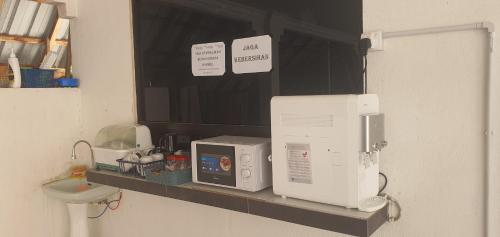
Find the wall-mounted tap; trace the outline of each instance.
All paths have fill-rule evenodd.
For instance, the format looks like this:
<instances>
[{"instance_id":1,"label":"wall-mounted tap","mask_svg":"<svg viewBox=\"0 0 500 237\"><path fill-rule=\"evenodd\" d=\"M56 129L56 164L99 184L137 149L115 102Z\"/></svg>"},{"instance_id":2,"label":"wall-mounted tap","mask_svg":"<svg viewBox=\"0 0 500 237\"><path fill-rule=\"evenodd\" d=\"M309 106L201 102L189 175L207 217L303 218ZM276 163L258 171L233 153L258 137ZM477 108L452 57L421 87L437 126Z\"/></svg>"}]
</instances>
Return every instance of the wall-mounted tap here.
<instances>
[{"instance_id":1,"label":"wall-mounted tap","mask_svg":"<svg viewBox=\"0 0 500 237\"><path fill-rule=\"evenodd\" d=\"M78 140L80 141L75 142L73 146L71 158L72 160L76 160L77 159L75 149L76 151L76 146L80 143L84 143L88 145L91 152L91 167L89 168L94 168L95 166L95 162L94 153L92 147L92 146L88 141L82 140Z\"/></svg>"}]
</instances>

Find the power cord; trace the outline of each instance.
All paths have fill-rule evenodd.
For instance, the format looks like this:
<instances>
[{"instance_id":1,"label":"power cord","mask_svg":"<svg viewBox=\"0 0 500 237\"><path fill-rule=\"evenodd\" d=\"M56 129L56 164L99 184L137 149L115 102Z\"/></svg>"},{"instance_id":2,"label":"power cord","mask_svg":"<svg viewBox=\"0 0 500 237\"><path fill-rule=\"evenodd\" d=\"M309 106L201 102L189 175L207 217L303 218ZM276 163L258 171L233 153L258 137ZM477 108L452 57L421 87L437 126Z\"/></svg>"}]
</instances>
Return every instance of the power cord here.
<instances>
[{"instance_id":1,"label":"power cord","mask_svg":"<svg viewBox=\"0 0 500 237\"><path fill-rule=\"evenodd\" d=\"M372 46L371 41L369 38L364 38L360 40L359 47L359 51L362 57L363 61L363 71L362 71L364 75L363 84L363 90L364 94L367 94L368 82L368 74L367 70L368 66L368 62L367 58L368 50Z\"/></svg>"},{"instance_id":2,"label":"power cord","mask_svg":"<svg viewBox=\"0 0 500 237\"><path fill-rule=\"evenodd\" d=\"M113 210L113 211L118 209L120 205L122 197L122 193L120 190L119 198L117 200L113 200L109 202L106 203L106 204L109 209ZM111 204L112 203L116 203L118 204L114 207L111 207L110 203Z\"/></svg>"},{"instance_id":3,"label":"power cord","mask_svg":"<svg viewBox=\"0 0 500 237\"><path fill-rule=\"evenodd\" d=\"M99 215L91 217L87 217L90 219L97 219L104 215L107 210L108 210L108 206L106 204L106 207L104 209Z\"/></svg>"},{"instance_id":4,"label":"power cord","mask_svg":"<svg viewBox=\"0 0 500 237\"><path fill-rule=\"evenodd\" d=\"M116 200L108 201L106 200L102 202L99 202L99 204L102 204L106 205L102 212L99 215L95 216L87 217L90 219L97 219L104 215L108 209L113 210L113 211L118 209L120 205L123 193L120 190L119 198ZM116 203L118 204L114 207L113 208L110 204L112 203Z\"/></svg>"},{"instance_id":5,"label":"power cord","mask_svg":"<svg viewBox=\"0 0 500 237\"><path fill-rule=\"evenodd\" d=\"M364 94L367 94L368 82L368 73L367 68L368 70L368 64L367 55L365 55L364 58L364 71L363 69L364 77Z\"/></svg>"},{"instance_id":6,"label":"power cord","mask_svg":"<svg viewBox=\"0 0 500 237\"><path fill-rule=\"evenodd\" d=\"M381 187L378 193L379 196L383 191L384 191L387 186L388 182L388 178L387 177L384 173L380 172L379 171L379 175L381 175L384 179L385 180L383 185L382 188Z\"/></svg>"},{"instance_id":7,"label":"power cord","mask_svg":"<svg viewBox=\"0 0 500 237\"><path fill-rule=\"evenodd\" d=\"M394 198L389 195L385 194L384 195L388 202L387 214L387 218L388 222L394 222L398 221L401 217L401 214L402 210L400 205L398 201Z\"/></svg>"},{"instance_id":8,"label":"power cord","mask_svg":"<svg viewBox=\"0 0 500 237\"><path fill-rule=\"evenodd\" d=\"M401 207L399 203L396 199L389 195L385 193L381 193L386 189L388 183L388 179L386 175L384 173L380 172L378 174L384 178L384 183L383 185L380 189L378 195L383 197L387 200L388 204L387 213L387 221L392 223L398 221L401 217L401 211L402 211Z\"/></svg>"}]
</instances>

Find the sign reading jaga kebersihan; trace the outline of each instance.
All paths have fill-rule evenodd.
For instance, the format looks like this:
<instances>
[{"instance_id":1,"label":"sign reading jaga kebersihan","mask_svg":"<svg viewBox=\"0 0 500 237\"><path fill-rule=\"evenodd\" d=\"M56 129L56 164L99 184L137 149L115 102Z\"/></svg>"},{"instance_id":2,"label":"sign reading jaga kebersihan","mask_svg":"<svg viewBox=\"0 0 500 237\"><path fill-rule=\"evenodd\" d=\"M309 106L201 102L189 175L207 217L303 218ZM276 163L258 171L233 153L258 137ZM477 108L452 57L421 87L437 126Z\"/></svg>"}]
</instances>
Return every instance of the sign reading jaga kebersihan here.
<instances>
[{"instance_id":1,"label":"sign reading jaga kebersihan","mask_svg":"<svg viewBox=\"0 0 500 237\"><path fill-rule=\"evenodd\" d=\"M272 38L268 35L264 35L262 36L253 37L247 38L237 39L233 41L232 46L232 69L235 74L252 73L263 72L267 72L271 71L272 67Z\"/></svg>"}]
</instances>

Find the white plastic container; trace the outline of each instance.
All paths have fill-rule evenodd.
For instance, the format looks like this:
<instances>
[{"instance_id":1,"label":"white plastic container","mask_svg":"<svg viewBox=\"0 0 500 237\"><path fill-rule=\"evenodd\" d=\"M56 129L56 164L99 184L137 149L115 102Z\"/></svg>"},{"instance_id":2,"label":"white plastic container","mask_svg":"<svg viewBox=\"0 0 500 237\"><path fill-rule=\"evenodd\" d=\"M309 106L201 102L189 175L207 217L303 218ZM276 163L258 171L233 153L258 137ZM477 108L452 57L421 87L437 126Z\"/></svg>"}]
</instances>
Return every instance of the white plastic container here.
<instances>
[{"instance_id":1,"label":"white plastic container","mask_svg":"<svg viewBox=\"0 0 500 237\"><path fill-rule=\"evenodd\" d=\"M21 88L21 75L19 61L14 52L12 48L11 51L11 53L8 59L8 62L9 68L14 76L14 79L12 83L11 84L11 88Z\"/></svg>"},{"instance_id":2,"label":"white plastic container","mask_svg":"<svg viewBox=\"0 0 500 237\"><path fill-rule=\"evenodd\" d=\"M93 148L97 168L116 171L119 171L119 166L116 160L124 157L133 152L144 152L154 148L151 137L150 131L148 127L141 125L113 125L104 128L99 131L96 137L95 145Z\"/></svg>"}]
</instances>

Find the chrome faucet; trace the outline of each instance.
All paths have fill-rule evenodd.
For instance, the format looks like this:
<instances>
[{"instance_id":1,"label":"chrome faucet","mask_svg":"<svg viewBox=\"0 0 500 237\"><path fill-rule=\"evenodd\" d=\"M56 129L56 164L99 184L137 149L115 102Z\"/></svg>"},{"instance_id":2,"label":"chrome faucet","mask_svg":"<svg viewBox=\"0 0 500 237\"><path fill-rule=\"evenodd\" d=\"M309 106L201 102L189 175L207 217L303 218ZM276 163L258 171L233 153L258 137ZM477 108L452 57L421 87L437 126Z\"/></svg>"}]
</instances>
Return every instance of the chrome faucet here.
<instances>
[{"instance_id":1,"label":"chrome faucet","mask_svg":"<svg viewBox=\"0 0 500 237\"><path fill-rule=\"evenodd\" d=\"M80 141L75 142L73 146L71 158L72 160L76 160L77 159L75 150L77 145L80 143L84 143L88 145L90 149L91 153L91 167L89 168L94 168L95 166L95 162L94 153L92 147L92 146L88 141L82 140L78 140Z\"/></svg>"}]
</instances>

